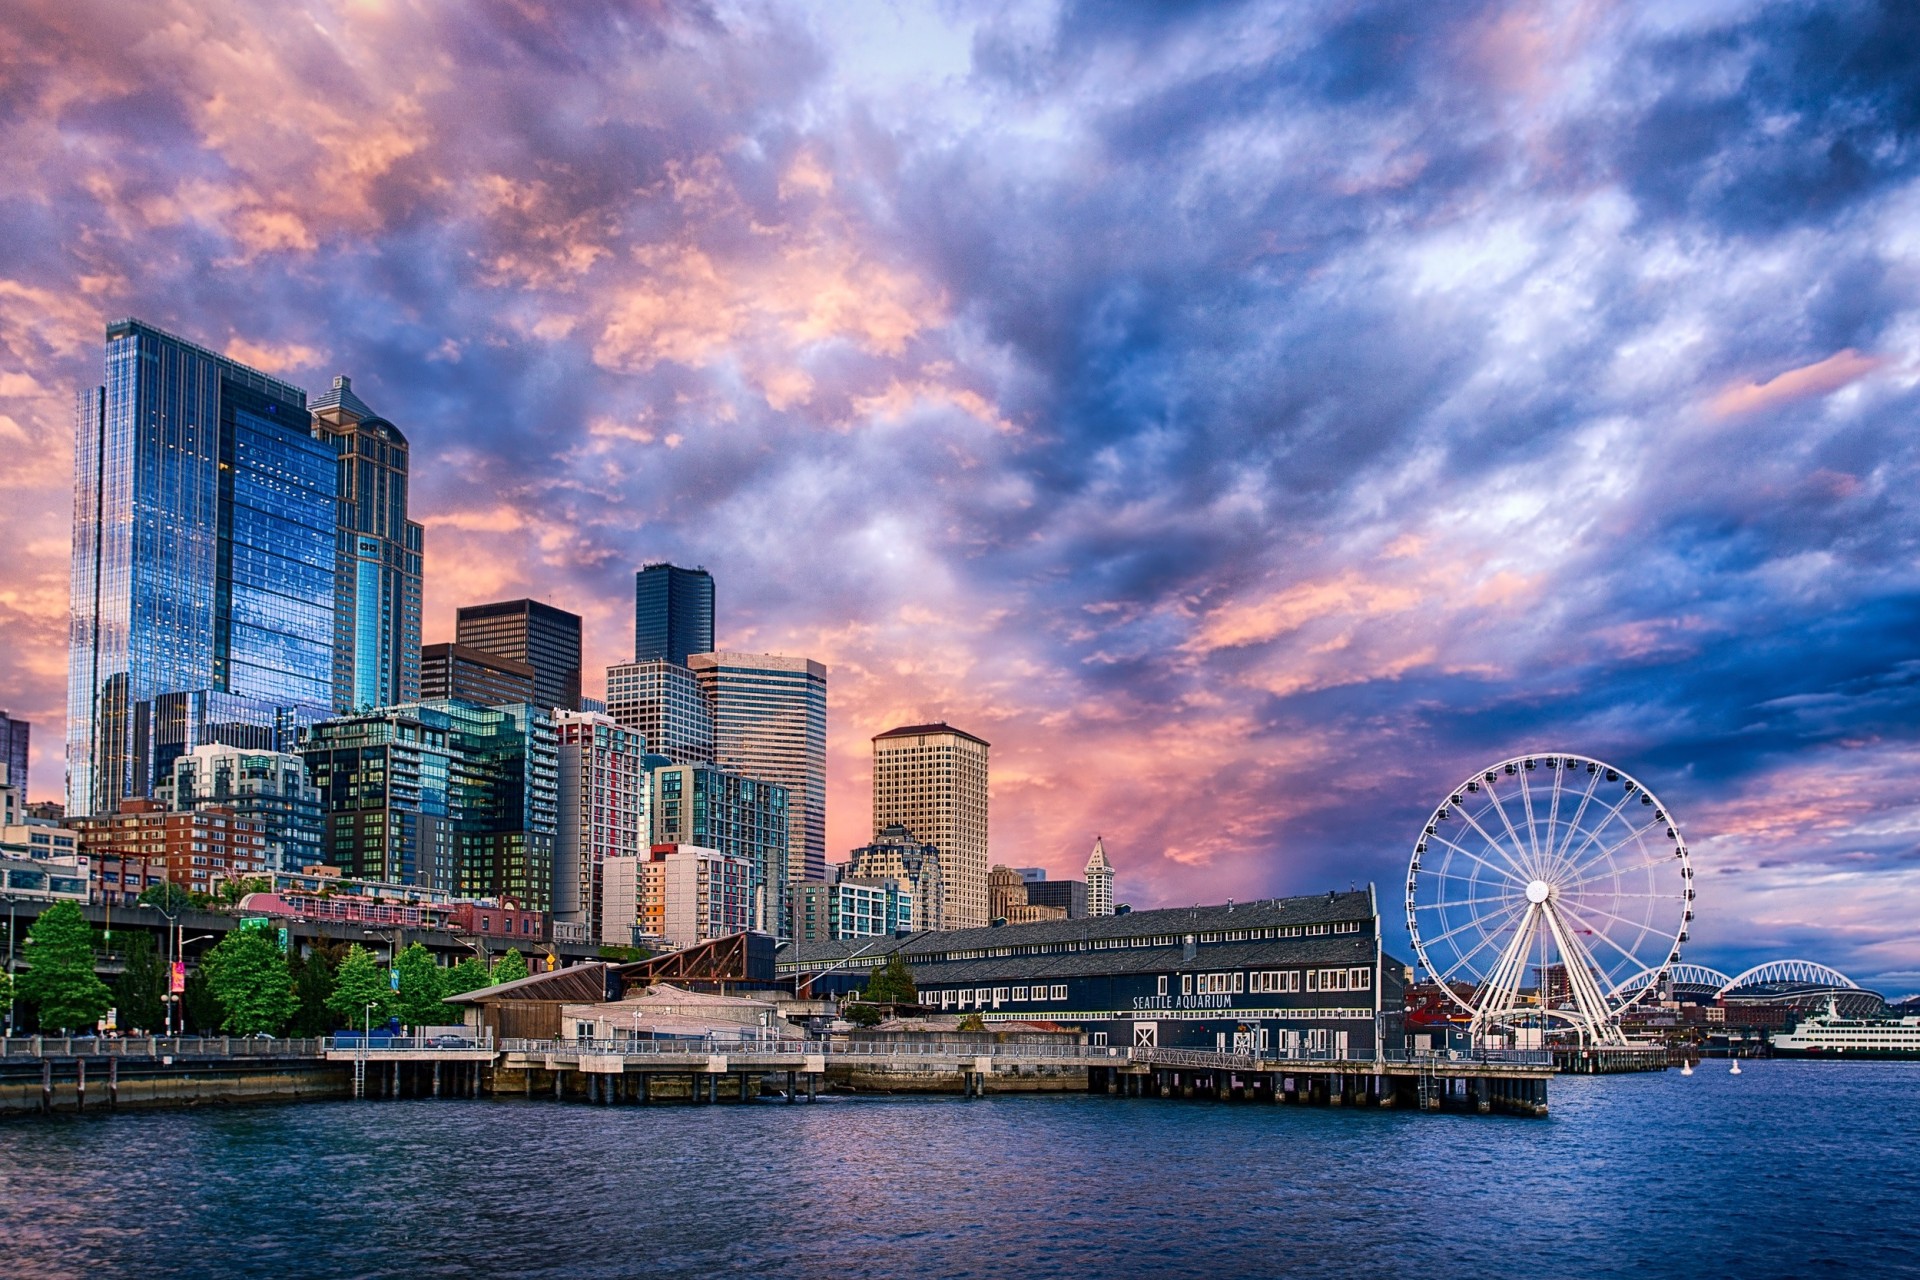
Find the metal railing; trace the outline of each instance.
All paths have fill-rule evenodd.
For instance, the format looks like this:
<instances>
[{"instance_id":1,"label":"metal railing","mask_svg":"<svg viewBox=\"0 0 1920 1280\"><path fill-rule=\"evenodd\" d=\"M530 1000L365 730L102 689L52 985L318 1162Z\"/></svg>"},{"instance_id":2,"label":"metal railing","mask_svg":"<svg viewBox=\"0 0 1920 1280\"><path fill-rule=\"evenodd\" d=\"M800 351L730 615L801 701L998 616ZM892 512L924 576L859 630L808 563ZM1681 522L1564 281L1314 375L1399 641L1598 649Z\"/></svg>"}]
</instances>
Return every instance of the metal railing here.
<instances>
[{"instance_id":1,"label":"metal railing","mask_svg":"<svg viewBox=\"0 0 1920 1280\"><path fill-rule=\"evenodd\" d=\"M1416 1051L1387 1050L1377 1055L1364 1050L1320 1049L1301 1047L1258 1053L1136 1046L1131 1052L1132 1061L1143 1064L1254 1071L1269 1071L1295 1064L1347 1064L1361 1069L1374 1064L1446 1066L1496 1065L1552 1068L1554 1055L1548 1050Z\"/></svg>"},{"instance_id":2,"label":"metal railing","mask_svg":"<svg viewBox=\"0 0 1920 1280\"><path fill-rule=\"evenodd\" d=\"M846 1059L991 1058L1006 1061L1123 1061L1125 1052L1115 1047L1073 1044L1051 1045L1029 1042L982 1044L954 1041L885 1043L769 1038L736 1039L721 1037L679 1039L502 1039L501 1050L507 1053L552 1054L562 1056L688 1056L783 1057L812 1055Z\"/></svg>"},{"instance_id":3,"label":"metal railing","mask_svg":"<svg viewBox=\"0 0 1920 1280\"><path fill-rule=\"evenodd\" d=\"M142 1058L320 1057L326 1044L323 1040L252 1037L35 1037L0 1038L0 1060L17 1059L99 1057Z\"/></svg>"},{"instance_id":4,"label":"metal railing","mask_svg":"<svg viewBox=\"0 0 1920 1280\"><path fill-rule=\"evenodd\" d=\"M493 1038L490 1033L480 1036L464 1036L444 1034L420 1036L380 1036L365 1038L358 1034L336 1035L327 1039L324 1046L331 1051L364 1051L368 1053L440 1051L493 1051Z\"/></svg>"}]
</instances>

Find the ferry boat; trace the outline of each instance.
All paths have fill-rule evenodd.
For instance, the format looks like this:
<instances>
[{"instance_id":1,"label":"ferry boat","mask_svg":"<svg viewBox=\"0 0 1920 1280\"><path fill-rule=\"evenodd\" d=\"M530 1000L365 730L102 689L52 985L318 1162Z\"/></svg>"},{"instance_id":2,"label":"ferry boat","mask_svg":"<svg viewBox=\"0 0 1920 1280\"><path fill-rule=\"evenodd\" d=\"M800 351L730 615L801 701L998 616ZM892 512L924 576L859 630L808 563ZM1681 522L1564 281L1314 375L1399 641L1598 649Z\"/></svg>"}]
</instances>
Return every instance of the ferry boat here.
<instances>
[{"instance_id":1,"label":"ferry boat","mask_svg":"<svg viewBox=\"0 0 1920 1280\"><path fill-rule=\"evenodd\" d=\"M1783 1058L1879 1059L1920 1059L1920 1016L1908 1016L1895 1019L1856 1019L1840 1017L1836 1000L1829 998L1826 1012L1805 1018L1792 1032L1776 1035L1771 1042L1772 1055Z\"/></svg>"}]
</instances>

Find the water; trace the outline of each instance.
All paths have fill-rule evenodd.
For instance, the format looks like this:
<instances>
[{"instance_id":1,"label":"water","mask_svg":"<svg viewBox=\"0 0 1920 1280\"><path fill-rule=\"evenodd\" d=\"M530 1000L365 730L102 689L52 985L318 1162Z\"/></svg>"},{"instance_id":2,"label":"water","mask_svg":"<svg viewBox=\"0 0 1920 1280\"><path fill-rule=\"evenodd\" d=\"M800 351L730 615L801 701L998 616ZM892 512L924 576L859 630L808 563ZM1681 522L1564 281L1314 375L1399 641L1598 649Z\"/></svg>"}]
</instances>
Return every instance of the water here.
<instances>
[{"instance_id":1,"label":"water","mask_svg":"<svg viewBox=\"0 0 1920 1280\"><path fill-rule=\"evenodd\" d=\"M1093 1097L830 1099L817 1105L609 1108L534 1100L351 1102L18 1120L0 1124L0 1274L25 1280L45 1276L647 1276L1025 1277L1032 1276L1689 1276L1920 1275L1920 1065L1755 1062L1738 1078L1709 1062L1697 1074L1554 1080L1548 1121Z\"/></svg>"}]
</instances>

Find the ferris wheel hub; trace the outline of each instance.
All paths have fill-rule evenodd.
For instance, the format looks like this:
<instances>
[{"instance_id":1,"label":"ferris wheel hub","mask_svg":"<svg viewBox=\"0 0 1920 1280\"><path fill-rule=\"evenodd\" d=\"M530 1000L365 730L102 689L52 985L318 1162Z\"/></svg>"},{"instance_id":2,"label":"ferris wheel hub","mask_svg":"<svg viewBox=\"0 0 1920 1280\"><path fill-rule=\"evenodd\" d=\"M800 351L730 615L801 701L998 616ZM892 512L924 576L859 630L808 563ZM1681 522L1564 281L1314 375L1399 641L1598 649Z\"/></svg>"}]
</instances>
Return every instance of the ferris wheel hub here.
<instances>
[{"instance_id":1,"label":"ferris wheel hub","mask_svg":"<svg viewBox=\"0 0 1920 1280\"><path fill-rule=\"evenodd\" d=\"M1529 902L1537 905L1545 903L1549 898L1551 891L1549 884L1543 879L1534 879L1525 888L1526 897Z\"/></svg>"}]
</instances>

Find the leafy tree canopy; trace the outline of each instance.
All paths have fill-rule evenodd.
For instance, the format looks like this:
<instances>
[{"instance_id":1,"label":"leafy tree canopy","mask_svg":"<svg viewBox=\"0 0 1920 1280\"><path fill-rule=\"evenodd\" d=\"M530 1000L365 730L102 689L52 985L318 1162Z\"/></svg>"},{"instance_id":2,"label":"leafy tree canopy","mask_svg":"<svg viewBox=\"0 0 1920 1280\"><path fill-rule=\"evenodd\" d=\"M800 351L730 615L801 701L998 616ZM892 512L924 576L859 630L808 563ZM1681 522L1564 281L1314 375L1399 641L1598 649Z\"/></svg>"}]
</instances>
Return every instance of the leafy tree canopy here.
<instances>
[{"instance_id":1,"label":"leafy tree canopy","mask_svg":"<svg viewBox=\"0 0 1920 1280\"><path fill-rule=\"evenodd\" d=\"M393 996L385 970L376 963L371 953L356 942L349 947L334 976L334 988L327 1005L349 1029L359 1030L370 1020L365 1005L373 1004L370 1018L371 1023L384 1023L393 1013Z\"/></svg>"},{"instance_id":2,"label":"leafy tree canopy","mask_svg":"<svg viewBox=\"0 0 1920 1280\"><path fill-rule=\"evenodd\" d=\"M232 1035L279 1034L297 1009L291 972L274 936L257 929L238 929L231 932L200 961L207 976L209 988L223 1011L221 1028Z\"/></svg>"},{"instance_id":3,"label":"leafy tree canopy","mask_svg":"<svg viewBox=\"0 0 1920 1280\"><path fill-rule=\"evenodd\" d=\"M442 972L429 950L416 941L399 955L396 965L401 979L396 1011L404 1024L414 1027L436 1024L442 1016L444 989Z\"/></svg>"},{"instance_id":4,"label":"leafy tree canopy","mask_svg":"<svg viewBox=\"0 0 1920 1280\"><path fill-rule=\"evenodd\" d=\"M75 903L62 901L49 907L35 922L28 933L26 958L31 967L18 981L18 997L37 1005L41 1028L68 1032L93 1029L111 1003L111 992L94 972L93 930Z\"/></svg>"},{"instance_id":5,"label":"leafy tree canopy","mask_svg":"<svg viewBox=\"0 0 1920 1280\"><path fill-rule=\"evenodd\" d=\"M112 987L118 1026L124 1030L159 1031L165 1024L166 972L159 959L153 936L143 931L130 933L123 954L123 970Z\"/></svg>"},{"instance_id":6,"label":"leafy tree canopy","mask_svg":"<svg viewBox=\"0 0 1920 1280\"><path fill-rule=\"evenodd\" d=\"M897 952L888 958L887 963L870 975L864 998L868 1002L878 1004L917 1004L917 993L910 970L901 955Z\"/></svg>"},{"instance_id":7,"label":"leafy tree canopy","mask_svg":"<svg viewBox=\"0 0 1920 1280\"><path fill-rule=\"evenodd\" d=\"M508 950L493 966L492 984L497 985L529 976L529 969L525 958L517 948Z\"/></svg>"},{"instance_id":8,"label":"leafy tree canopy","mask_svg":"<svg viewBox=\"0 0 1920 1280\"><path fill-rule=\"evenodd\" d=\"M170 881L165 881L152 885L142 892L138 900L141 904L154 906L165 912L177 914L193 904L193 895L186 887Z\"/></svg>"},{"instance_id":9,"label":"leafy tree canopy","mask_svg":"<svg viewBox=\"0 0 1920 1280\"><path fill-rule=\"evenodd\" d=\"M341 1024L328 1004L335 987L335 973L339 955L344 954L344 948L316 946L305 958L292 960L296 1009L288 1034L298 1037L317 1037L329 1034Z\"/></svg>"}]
</instances>

